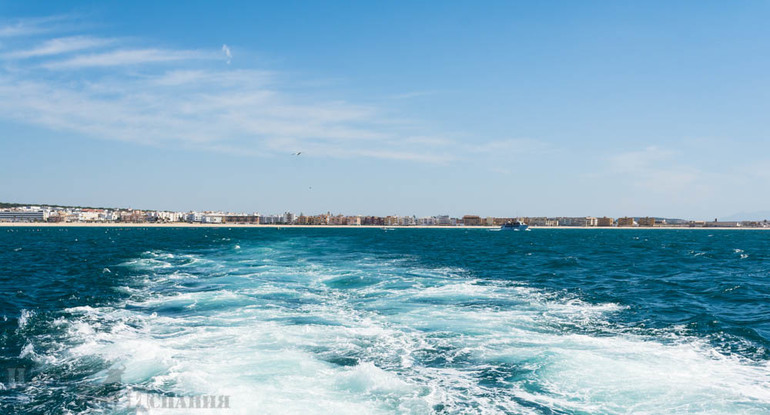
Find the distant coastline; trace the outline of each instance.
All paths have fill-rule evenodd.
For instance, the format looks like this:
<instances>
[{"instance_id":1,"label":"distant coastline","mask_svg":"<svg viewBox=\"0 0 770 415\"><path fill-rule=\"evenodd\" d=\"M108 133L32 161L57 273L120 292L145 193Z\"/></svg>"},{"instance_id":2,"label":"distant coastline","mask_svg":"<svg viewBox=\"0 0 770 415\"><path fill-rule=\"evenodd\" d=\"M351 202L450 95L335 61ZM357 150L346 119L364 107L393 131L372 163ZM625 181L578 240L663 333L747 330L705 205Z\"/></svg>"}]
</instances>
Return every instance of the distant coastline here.
<instances>
[{"instance_id":1,"label":"distant coastline","mask_svg":"<svg viewBox=\"0 0 770 415\"><path fill-rule=\"evenodd\" d=\"M396 225L392 226L370 225L303 225L281 224L215 224L178 222L172 223L122 223L108 222L104 223L64 222L55 223L45 222L0 222L0 227L11 228L33 228L37 227L54 228L58 227L75 228L79 227L86 228L214 228L242 228L265 229L279 228L284 229L300 228L307 229L445 229L461 230L466 229L477 229L498 230L500 226L460 226L412 225L406 226ZM770 228L752 227L715 227L664 226L644 227L590 226L585 227L579 226L530 226L531 229L541 230L547 229L586 230L713 230L766 230L770 232Z\"/></svg>"}]
</instances>

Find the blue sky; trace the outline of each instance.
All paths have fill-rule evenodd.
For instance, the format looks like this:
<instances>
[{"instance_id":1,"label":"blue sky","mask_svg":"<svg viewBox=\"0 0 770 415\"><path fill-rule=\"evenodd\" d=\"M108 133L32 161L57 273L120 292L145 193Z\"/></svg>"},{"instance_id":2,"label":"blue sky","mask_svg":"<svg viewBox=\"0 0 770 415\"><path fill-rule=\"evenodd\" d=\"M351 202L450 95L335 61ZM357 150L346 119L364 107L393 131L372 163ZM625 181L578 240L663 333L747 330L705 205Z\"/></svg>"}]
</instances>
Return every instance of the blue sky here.
<instances>
[{"instance_id":1,"label":"blue sky","mask_svg":"<svg viewBox=\"0 0 770 415\"><path fill-rule=\"evenodd\" d=\"M710 218L770 209L770 146L768 122L770 83L770 2L429 2L130 2L0 2L0 201L176 209L362 214L599 215L649 215L691 218Z\"/></svg>"}]
</instances>

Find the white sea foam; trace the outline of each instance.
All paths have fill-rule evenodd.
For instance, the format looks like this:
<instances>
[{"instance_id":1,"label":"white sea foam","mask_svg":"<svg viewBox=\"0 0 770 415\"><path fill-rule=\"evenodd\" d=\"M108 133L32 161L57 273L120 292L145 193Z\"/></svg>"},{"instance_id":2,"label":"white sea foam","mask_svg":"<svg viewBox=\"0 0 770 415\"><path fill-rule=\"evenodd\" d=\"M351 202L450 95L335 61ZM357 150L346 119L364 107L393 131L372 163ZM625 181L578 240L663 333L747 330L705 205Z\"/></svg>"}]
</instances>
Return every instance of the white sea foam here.
<instances>
[{"instance_id":1,"label":"white sea foam","mask_svg":"<svg viewBox=\"0 0 770 415\"><path fill-rule=\"evenodd\" d=\"M229 395L233 414L326 413L355 414L384 413L540 413L544 412L637 413L705 412L710 413L762 413L770 407L770 367L721 354L706 342L673 329L662 336L631 332L611 325L610 317L624 308L616 303L596 304L514 283L477 280L458 268L424 269L407 260L377 262L376 258L317 261L275 260L269 263L255 256L245 272L242 254L257 255L250 247L218 259L150 252L124 265L148 277L119 289L132 295L125 303L102 307L77 307L66 310L73 318L59 321L66 329L67 342L56 352L36 360L45 365L77 365L98 358L105 364L93 382L102 381L111 366L125 368L121 380L127 391L138 389L180 394ZM213 290L174 289L181 283L205 283ZM30 343L29 355L34 357L34 346Z\"/></svg>"},{"instance_id":2,"label":"white sea foam","mask_svg":"<svg viewBox=\"0 0 770 415\"><path fill-rule=\"evenodd\" d=\"M18 329L21 330L25 328L29 322L30 318L32 318L35 314L34 310L22 309L20 313L20 315L18 319Z\"/></svg>"}]
</instances>

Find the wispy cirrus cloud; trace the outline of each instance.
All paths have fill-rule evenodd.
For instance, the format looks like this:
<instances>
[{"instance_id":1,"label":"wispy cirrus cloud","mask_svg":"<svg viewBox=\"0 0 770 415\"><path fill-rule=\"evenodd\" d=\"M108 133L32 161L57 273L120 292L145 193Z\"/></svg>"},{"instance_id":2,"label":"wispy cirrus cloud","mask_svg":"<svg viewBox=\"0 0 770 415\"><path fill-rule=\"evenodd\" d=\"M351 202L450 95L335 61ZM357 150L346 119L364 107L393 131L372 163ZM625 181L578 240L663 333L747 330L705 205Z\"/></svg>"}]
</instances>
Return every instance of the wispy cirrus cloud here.
<instances>
[{"instance_id":1,"label":"wispy cirrus cloud","mask_svg":"<svg viewBox=\"0 0 770 415\"><path fill-rule=\"evenodd\" d=\"M48 16L46 17L18 19L4 22L0 21L0 38L21 37L51 32L57 29L61 22L68 20L70 16Z\"/></svg>"},{"instance_id":2,"label":"wispy cirrus cloud","mask_svg":"<svg viewBox=\"0 0 770 415\"><path fill-rule=\"evenodd\" d=\"M96 48L114 43L115 39L96 38L88 36L72 36L70 37L55 38L46 41L38 45L25 50L17 50L7 54L5 58L25 58L42 57L63 54L83 50Z\"/></svg>"},{"instance_id":3,"label":"wispy cirrus cloud","mask_svg":"<svg viewBox=\"0 0 770 415\"><path fill-rule=\"evenodd\" d=\"M385 109L338 99L328 100L305 80L292 79L284 74L245 65L237 70L228 65L232 60L232 50L225 44L218 50L157 47L145 41L145 45L83 33L60 33L46 27L46 19L0 27L0 33L14 33L14 41L7 44L0 59L0 96L0 117L51 129L101 139L108 139L158 146L174 146L243 155L271 155L299 151L308 156L346 158L360 157L428 163L446 163L463 157L466 149L442 135L422 130L412 122L404 123ZM49 38L40 38L40 33L50 33ZM499 144L489 143L490 150Z\"/></svg>"},{"instance_id":4,"label":"wispy cirrus cloud","mask_svg":"<svg viewBox=\"0 0 770 415\"><path fill-rule=\"evenodd\" d=\"M108 67L134 65L139 65L189 60L216 59L216 54L199 51L181 50L169 50L149 48L147 49L123 49L113 50L101 53L96 53L80 55L64 60L60 60L47 63L43 65L46 69L73 69L95 67Z\"/></svg>"}]
</instances>

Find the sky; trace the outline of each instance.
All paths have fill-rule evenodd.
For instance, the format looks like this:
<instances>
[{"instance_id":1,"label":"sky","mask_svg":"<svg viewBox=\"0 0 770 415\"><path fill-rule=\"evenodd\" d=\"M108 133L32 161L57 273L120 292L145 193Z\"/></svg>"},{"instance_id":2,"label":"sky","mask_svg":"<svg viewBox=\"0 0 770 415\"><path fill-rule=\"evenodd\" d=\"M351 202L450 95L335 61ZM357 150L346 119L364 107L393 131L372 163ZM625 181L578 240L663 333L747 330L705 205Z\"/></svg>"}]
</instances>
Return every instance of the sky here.
<instances>
[{"instance_id":1,"label":"sky","mask_svg":"<svg viewBox=\"0 0 770 415\"><path fill-rule=\"evenodd\" d=\"M0 201L183 210L220 210L263 213L331 213L379 215L586 216L649 216L709 219L770 210L770 1L605 2L458 1L104 2L0 2Z\"/></svg>"}]
</instances>

